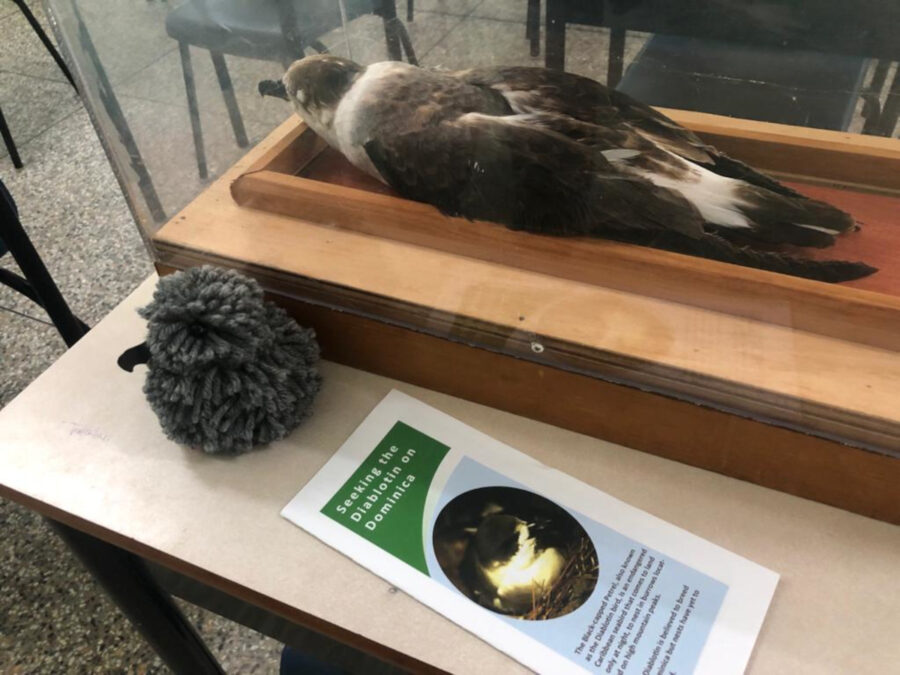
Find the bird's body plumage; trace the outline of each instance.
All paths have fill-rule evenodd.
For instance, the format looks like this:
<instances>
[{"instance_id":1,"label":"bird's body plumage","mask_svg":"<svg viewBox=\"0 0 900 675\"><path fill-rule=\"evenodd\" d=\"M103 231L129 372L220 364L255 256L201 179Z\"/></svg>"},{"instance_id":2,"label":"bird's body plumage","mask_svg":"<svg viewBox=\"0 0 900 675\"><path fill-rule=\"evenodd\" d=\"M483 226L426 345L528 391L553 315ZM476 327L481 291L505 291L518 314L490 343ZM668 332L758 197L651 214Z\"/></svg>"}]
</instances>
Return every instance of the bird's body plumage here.
<instances>
[{"instance_id":1,"label":"bird's body plumage","mask_svg":"<svg viewBox=\"0 0 900 675\"><path fill-rule=\"evenodd\" d=\"M364 67L336 57L320 56L299 60L285 75L284 84L296 110L311 127L357 166L411 199L431 203L449 215L498 222L513 228L546 234L606 236L826 280L853 278L875 271L860 263L810 261L744 248L780 244L822 247L855 226L850 216L826 204L808 198L703 143L696 135L640 102L589 79L546 69L519 67L473 69L455 72L434 72L398 62L383 62Z\"/></svg>"}]
</instances>

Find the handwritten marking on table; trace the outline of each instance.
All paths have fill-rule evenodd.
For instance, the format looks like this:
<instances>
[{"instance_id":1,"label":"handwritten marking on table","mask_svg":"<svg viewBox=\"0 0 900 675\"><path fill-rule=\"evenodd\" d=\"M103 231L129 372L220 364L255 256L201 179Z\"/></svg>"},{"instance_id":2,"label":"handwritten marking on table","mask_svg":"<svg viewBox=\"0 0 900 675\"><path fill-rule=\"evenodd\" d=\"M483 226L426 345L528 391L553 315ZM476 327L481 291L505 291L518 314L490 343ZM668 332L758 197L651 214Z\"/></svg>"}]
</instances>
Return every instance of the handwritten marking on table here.
<instances>
[{"instance_id":1,"label":"handwritten marking on table","mask_svg":"<svg viewBox=\"0 0 900 675\"><path fill-rule=\"evenodd\" d=\"M110 439L109 435L99 430L79 423L71 422L64 422L69 428L69 436L84 436L94 438L103 441L109 441Z\"/></svg>"}]
</instances>

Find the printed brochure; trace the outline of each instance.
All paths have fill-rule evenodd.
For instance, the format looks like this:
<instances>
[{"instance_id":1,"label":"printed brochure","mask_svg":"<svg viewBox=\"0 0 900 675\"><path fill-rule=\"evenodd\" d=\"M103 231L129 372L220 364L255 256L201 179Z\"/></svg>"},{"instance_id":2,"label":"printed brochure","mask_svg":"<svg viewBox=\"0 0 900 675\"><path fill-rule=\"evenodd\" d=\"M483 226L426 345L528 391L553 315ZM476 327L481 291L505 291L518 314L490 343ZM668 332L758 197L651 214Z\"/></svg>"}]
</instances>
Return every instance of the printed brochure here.
<instances>
[{"instance_id":1,"label":"printed brochure","mask_svg":"<svg viewBox=\"0 0 900 675\"><path fill-rule=\"evenodd\" d=\"M779 578L775 573L542 464L443 413L394 390L373 411L333 457L282 511L282 515L386 580L537 672L636 675L702 674L725 675L744 671Z\"/></svg>"}]
</instances>

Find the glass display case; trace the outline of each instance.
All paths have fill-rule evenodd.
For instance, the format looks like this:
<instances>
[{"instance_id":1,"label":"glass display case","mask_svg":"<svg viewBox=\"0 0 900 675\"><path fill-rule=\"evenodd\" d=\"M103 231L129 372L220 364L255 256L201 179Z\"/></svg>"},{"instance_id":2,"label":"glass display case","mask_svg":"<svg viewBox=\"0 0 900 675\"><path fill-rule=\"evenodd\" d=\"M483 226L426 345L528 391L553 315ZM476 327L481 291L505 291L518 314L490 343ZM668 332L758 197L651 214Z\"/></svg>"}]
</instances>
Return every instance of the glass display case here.
<instances>
[{"instance_id":1,"label":"glass display case","mask_svg":"<svg viewBox=\"0 0 900 675\"><path fill-rule=\"evenodd\" d=\"M325 357L887 520L900 520L895 486L900 475L900 106L900 9L893 0L740 2L736 0L226 0L149 1L47 0L54 29L156 265L162 273L200 264L232 266L254 276L303 323L316 328Z\"/></svg>"}]
</instances>

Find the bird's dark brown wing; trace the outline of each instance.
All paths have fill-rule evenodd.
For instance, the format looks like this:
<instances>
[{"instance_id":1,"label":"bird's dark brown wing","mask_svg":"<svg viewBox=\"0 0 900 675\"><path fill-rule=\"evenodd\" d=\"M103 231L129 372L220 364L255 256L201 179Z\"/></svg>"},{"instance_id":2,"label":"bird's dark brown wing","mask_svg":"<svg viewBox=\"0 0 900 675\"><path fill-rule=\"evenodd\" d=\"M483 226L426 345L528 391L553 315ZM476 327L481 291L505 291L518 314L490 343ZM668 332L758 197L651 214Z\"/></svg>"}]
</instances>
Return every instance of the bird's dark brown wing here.
<instances>
[{"instance_id":1,"label":"bird's dark brown wing","mask_svg":"<svg viewBox=\"0 0 900 675\"><path fill-rule=\"evenodd\" d=\"M367 155L384 179L404 197L432 204L450 215L499 222L512 228L553 235L595 235L813 279L837 281L859 278L875 271L862 263L808 260L739 247L716 235L705 233L699 213L678 193L655 186L645 179L622 172L616 164L635 161L629 154L616 162L616 153L631 153L635 150L603 150L610 140L598 131L585 143L572 139L585 131L576 124L556 124L556 130L520 125L505 118L475 115L407 134L378 136L365 144Z\"/></svg>"},{"instance_id":2,"label":"bird's dark brown wing","mask_svg":"<svg viewBox=\"0 0 900 675\"><path fill-rule=\"evenodd\" d=\"M552 130L516 123L513 119L472 114L420 131L392 136L381 135L364 144L368 157L387 182L405 197L435 205L447 214L502 223L512 228L557 235L602 234L631 231L675 231L692 238L704 235L701 215L678 193L653 185L650 181L617 168L617 162L608 160L600 149L585 146Z\"/></svg>"},{"instance_id":3,"label":"bird's dark brown wing","mask_svg":"<svg viewBox=\"0 0 900 675\"><path fill-rule=\"evenodd\" d=\"M532 111L562 114L587 123L633 131L666 150L724 176L736 178L785 196L805 198L787 186L737 160L732 159L705 143L695 134L649 106L627 95L588 78L569 73L541 68L520 67L477 68L455 74L458 78L468 83L501 91L517 111Z\"/></svg>"}]
</instances>

